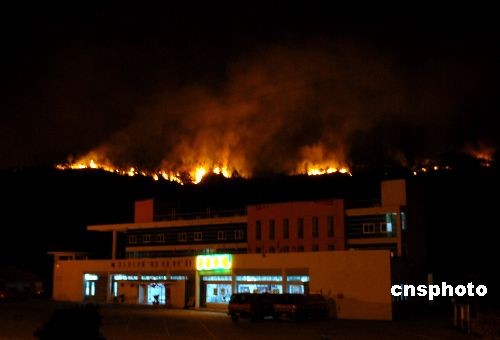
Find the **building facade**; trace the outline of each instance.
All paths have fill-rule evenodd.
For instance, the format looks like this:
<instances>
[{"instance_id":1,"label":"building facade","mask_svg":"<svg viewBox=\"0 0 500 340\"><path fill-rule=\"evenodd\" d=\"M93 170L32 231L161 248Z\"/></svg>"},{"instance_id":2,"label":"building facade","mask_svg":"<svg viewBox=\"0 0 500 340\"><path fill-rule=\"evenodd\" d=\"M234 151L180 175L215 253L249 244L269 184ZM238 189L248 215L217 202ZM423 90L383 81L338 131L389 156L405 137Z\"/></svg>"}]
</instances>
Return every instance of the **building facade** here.
<instances>
[{"instance_id":1,"label":"building facade","mask_svg":"<svg viewBox=\"0 0 500 340\"><path fill-rule=\"evenodd\" d=\"M100 260L59 260L56 256L54 272L54 299L66 301L90 301L138 304L150 304L159 303L168 307L176 308L195 307L226 308L232 292L276 293L289 292L295 293L312 292L323 294L330 303L331 317L351 319L369 319L388 320L392 318L390 254L384 250L372 251L330 251L263 254L224 254L169 258Z\"/></svg>"},{"instance_id":2,"label":"building facade","mask_svg":"<svg viewBox=\"0 0 500 340\"><path fill-rule=\"evenodd\" d=\"M95 260L54 252L54 299L75 301L90 300L105 302L140 304L160 304L175 308L226 308L230 297L235 292L305 294L318 291L330 300L332 316L343 318L378 319L392 319L392 299L389 288L394 277L391 269L394 258L405 256L406 204L406 185L404 180L382 181L380 203L371 206L345 208L345 201L341 199L251 205L241 211L206 211L202 213L179 214L172 210L166 214L158 214L154 200L136 201L134 223L99 225L88 226L88 231L112 233L112 259Z\"/></svg>"},{"instance_id":3,"label":"building facade","mask_svg":"<svg viewBox=\"0 0 500 340\"><path fill-rule=\"evenodd\" d=\"M319 251L345 250L344 225L344 203L342 199L332 199L331 200L279 203L248 206L248 219L247 232L249 253L261 253Z\"/></svg>"}]
</instances>

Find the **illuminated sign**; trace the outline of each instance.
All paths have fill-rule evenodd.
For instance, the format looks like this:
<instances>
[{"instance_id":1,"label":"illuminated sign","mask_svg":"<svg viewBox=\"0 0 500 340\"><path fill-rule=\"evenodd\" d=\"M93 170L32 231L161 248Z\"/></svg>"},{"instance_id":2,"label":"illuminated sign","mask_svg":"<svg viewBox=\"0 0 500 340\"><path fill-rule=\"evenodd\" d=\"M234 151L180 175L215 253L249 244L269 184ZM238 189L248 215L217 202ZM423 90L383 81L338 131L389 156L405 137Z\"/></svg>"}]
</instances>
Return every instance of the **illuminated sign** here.
<instances>
[{"instance_id":1,"label":"illuminated sign","mask_svg":"<svg viewBox=\"0 0 500 340\"><path fill-rule=\"evenodd\" d=\"M196 261L196 266L197 270L208 270L227 269L231 269L232 265L232 258L230 254L216 254L212 255L201 255L197 256Z\"/></svg>"}]
</instances>

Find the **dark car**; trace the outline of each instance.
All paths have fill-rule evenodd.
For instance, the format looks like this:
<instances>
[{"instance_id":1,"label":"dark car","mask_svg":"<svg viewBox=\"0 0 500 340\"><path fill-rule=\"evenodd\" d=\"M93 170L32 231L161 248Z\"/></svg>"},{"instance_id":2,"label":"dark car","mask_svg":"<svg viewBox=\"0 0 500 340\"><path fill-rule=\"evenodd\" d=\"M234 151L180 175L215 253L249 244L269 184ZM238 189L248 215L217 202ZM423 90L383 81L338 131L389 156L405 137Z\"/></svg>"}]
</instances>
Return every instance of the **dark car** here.
<instances>
[{"instance_id":1,"label":"dark car","mask_svg":"<svg viewBox=\"0 0 500 340\"><path fill-rule=\"evenodd\" d=\"M249 318L253 321L262 319L265 317L274 315L273 305L276 295L272 294L239 293L237 293L232 295L228 307L228 313L234 322L238 321L239 318Z\"/></svg>"},{"instance_id":2,"label":"dark car","mask_svg":"<svg viewBox=\"0 0 500 340\"><path fill-rule=\"evenodd\" d=\"M329 308L327 300L320 294L310 294L306 295L298 294L281 294L276 300L273 305L274 315L275 318L290 318L296 320L302 320L310 318L317 318L319 319L327 317L329 312Z\"/></svg>"}]
</instances>

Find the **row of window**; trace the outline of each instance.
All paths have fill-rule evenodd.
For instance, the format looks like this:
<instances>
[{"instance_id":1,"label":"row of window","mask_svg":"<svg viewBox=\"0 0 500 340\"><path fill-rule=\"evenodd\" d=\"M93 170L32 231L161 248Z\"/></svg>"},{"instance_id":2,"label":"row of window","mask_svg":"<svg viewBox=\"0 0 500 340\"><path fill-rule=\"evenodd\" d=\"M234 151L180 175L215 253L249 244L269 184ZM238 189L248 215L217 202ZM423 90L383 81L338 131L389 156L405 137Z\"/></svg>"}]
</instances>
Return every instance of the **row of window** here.
<instances>
[{"instance_id":1,"label":"row of window","mask_svg":"<svg viewBox=\"0 0 500 340\"><path fill-rule=\"evenodd\" d=\"M165 234L161 233L157 234L128 235L128 244L147 243L160 243L165 242ZM233 230L231 231L217 231L217 240L228 240L226 239L243 240L244 238L244 230ZM204 233L200 231L195 232L181 232L177 233L177 241L182 242L188 242L188 234L192 234L194 241L203 241L203 237Z\"/></svg>"},{"instance_id":2,"label":"row of window","mask_svg":"<svg viewBox=\"0 0 500 340\"><path fill-rule=\"evenodd\" d=\"M328 237L334 237L334 220L333 216L327 216L326 221L326 232ZM319 218L316 216L312 216L312 238L319 238ZM304 238L304 218L301 217L297 219L297 238L301 239ZM290 237L289 219L285 218L282 222L282 231L283 239L289 239ZM268 224L269 228L269 239L274 240L276 236L276 224L274 219L270 219ZM256 240L262 240L262 224L261 220L256 220Z\"/></svg>"},{"instance_id":3,"label":"row of window","mask_svg":"<svg viewBox=\"0 0 500 340\"><path fill-rule=\"evenodd\" d=\"M295 246L291 247L285 246L282 247L277 249L273 246L267 248L263 250L260 246L255 248L255 253L263 253L261 252L274 253L279 252L284 253L291 252L304 252L304 246L300 245L296 247ZM327 247L327 251L331 251L335 250L335 246L333 244L329 244ZM313 251L319 251L319 245L313 245L311 249Z\"/></svg>"},{"instance_id":4,"label":"row of window","mask_svg":"<svg viewBox=\"0 0 500 340\"><path fill-rule=\"evenodd\" d=\"M391 222L382 222L380 223L363 223L362 228L363 226L363 234L368 234L387 233L392 233L393 231L393 227Z\"/></svg>"}]
</instances>

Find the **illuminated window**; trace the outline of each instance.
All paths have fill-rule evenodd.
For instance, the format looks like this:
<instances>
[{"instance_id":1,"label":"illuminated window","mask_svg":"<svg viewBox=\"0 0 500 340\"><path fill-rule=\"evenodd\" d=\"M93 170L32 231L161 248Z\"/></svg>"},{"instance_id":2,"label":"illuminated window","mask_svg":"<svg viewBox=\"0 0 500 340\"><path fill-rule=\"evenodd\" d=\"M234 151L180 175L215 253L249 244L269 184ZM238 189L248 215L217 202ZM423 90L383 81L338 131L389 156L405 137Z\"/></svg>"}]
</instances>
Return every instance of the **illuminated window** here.
<instances>
[{"instance_id":1,"label":"illuminated window","mask_svg":"<svg viewBox=\"0 0 500 340\"><path fill-rule=\"evenodd\" d=\"M292 281L309 282L309 276L307 275L290 275L286 277L288 282Z\"/></svg>"},{"instance_id":2,"label":"illuminated window","mask_svg":"<svg viewBox=\"0 0 500 340\"><path fill-rule=\"evenodd\" d=\"M241 230L235 230L234 233L234 237L236 240L240 240L243 239L243 231Z\"/></svg>"},{"instance_id":3,"label":"illuminated window","mask_svg":"<svg viewBox=\"0 0 500 340\"><path fill-rule=\"evenodd\" d=\"M89 297L90 296L95 296L95 290L96 282L94 281L85 281L85 296Z\"/></svg>"},{"instance_id":4,"label":"illuminated window","mask_svg":"<svg viewBox=\"0 0 500 340\"><path fill-rule=\"evenodd\" d=\"M157 234L153 235L153 238L154 242L164 242L165 238L165 235L163 234Z\"/></svg>"},{"instance_id":5,"label":"illuminated window","mask_svg":"<svg viewBox=\"0 0 500 340\"><path fill-rule=\"evenodd\" d=\"M194 232L194 241L201 241L202 239L202 232Z\"/></svg>"},{"instance_id":6,"label":"illuminated window","mask_svg":"<svg viewBox=\"0 0 500 340\"><path fill-rule=\"evenodd\" d=\"M142 275L141 278L141 280L148 281L154 281L163 280L167 280L167 276L165 275Z\"/></svg>"},{"instance_id":7,"label":"illuminated window","mask_svg":"<svg viewBox=\"0 0 500 340\"><path fill-rule=\"evenodd\" d=\"M370 234L375 232L375 224L373 223L363 223L363 233L366 234Z\"/></svg>"},{"instance_id":8,"label":"illuminated window","mask_svg":"<svg viewBox=\"0 0 500 340\"><path fill-rule=\"evenodd\" d=\"M134 281L138 280L138 276L136 275L131 275L119 274L115 274L113 277L114 280L117 281Z\"/></svg>"},{"instance_id":9,"label":"illuminated window","mask_svg":"<svg viewBox=\"0 0 500 340\"><path fill-rule=\"evenodd\" d=\"M249 275L237 275L236 277L236 281L254 282L259 281L277 282L281 282L283 278L282 277L281 275L267 275L263 276Z\"/></svg>"},{"instance_id":10,"label":"illuminated window","mask_svg":"<svg viewBox=\"0 0 500 340\"><path fill-rule=\"evenodd\" d=\"M170 278L170 280L179 281L183 281L188 280L188 277L185 275L171 275Z\"/></svg>"},{"instance_id":11,"label":"illuminated window","mask_svg":"<svg viewBox=\"0 0 500 340\"><path fill-rule=\"evenodd\" d=\"M118 295L118 282L114 281L112 285L112 293L114 297L117 297Z\"/></svg>"},{"instance_id":12,"label":"illuminated window","mask_svg":"<svg viewBox=\"0 0 500 340\"><path fill-rule=\"evenodd\" d=\"M225 232L223 231L218 231L218 240L223 240L227 237L225 237Z\"/></svg>"},{"instance_id":13,"label":"illuminated window","mask_svg":"<svg viewBox=\"0 0 500 340\"><path fill-rule=\"evenodd\" d=\"M262 221L258 220L256 222L256 240L261 240L261 222Z\"/></svg>"},{"instance_id":14,"label":"illuminated window","mask_svg":"<svg viewBox=\"0 0 500 340\"><path fill-rule=\"evenodd\" d=\"M94 274L85 273L84 276L84 280L89 281L97 281L98 279L98 275Z\"/></svg>"},{"instance_id":15,"label":"illuminated window","mask_svg":"<svg viewBox=\"0 0 500 340\"><path fill-rule=\"evenodd\" d=\"M178 240L183 242L187 241L187 233L183 232L182 232L178 234Z\"/></svg>"},{"instance_id":16,"label":"illuminated window","mask_svg":"<svg viewBox=\"0 0 500 340\"><path fill-rule=\"evenodd\" d=\"M328 216L327 219L327 231L328 237L333 237L334 235L334 221L333 216Z\"/></svg>"},{"instance_id":17,"label":"illuminated window","mask_svg":"<svg viewBox=\"0 0 500 340\"><path fill-rule=\"evenodd\" d=\"M319 234L318 221L318 217L314 216L312 219L312 234L313 238L318 238Z\"/></svg>"},{"instance_id":18,"label":"illuminated window","mask_svg":"<svg viewBox=\"0 0 500 340\"><path fill-rule=\"evenodd\" d=\"M217 283L210 283L206 285L206 303L223 304L228 304L232 293L232 289L231 284Z\"/></svg>"},{"instance_id":19,"label":"illuminated window","mask_svg":"<svg viewBox=\"0 0 500 340\"><path fill-rule=\"evenodd\" d=\"M269 223L269 238L270 240L274 240L275 238L275 222L274 220L270 220Z\"/></svg>"},{"instance_id":20,"label":"illuminated window","mask_svg":"<svg viewBox=\"0 0 500 340\"><path fill-rule=\"evenodd\" d=\"M212 276L203 276L202 279L204 281L232 281L232 277L230 276L210 275Z\"/></svg>"},{"instance_id":21,"label":"illuminated window","mask_svg":"<svg viewBox=\"0 0 500 340\"><path fill-rule=\"evenodd\" d=\"M288 239L289 237L289 218L288 220L287 218L283 220L283 237L284 239Z\"/></svg>"},{"instance_id":22,"label":"illuminated window","mask_svg":"<svg viewBox=\"0 0 500 340\"><path fill-rule=\"evenodd\" d=\"M297 236L300 240L301 239L304 237L304 222L303 218L298 218L297 223Z\"/></svg>"}]
</instances>

